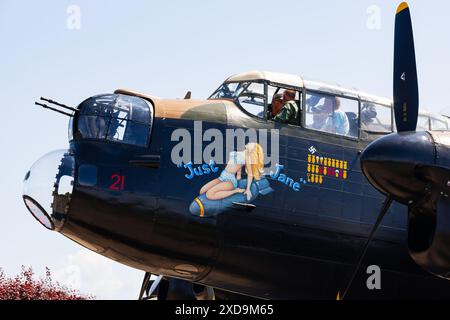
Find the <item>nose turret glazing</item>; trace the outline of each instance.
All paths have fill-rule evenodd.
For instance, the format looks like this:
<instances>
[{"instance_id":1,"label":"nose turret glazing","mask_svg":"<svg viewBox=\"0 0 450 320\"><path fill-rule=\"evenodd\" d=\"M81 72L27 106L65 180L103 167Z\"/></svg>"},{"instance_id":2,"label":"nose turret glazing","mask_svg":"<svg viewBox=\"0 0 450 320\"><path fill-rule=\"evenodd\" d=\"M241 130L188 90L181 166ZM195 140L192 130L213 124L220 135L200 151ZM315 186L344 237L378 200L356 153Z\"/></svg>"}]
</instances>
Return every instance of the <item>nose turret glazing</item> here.
<instances>
[{"instance_id":1,"label":"nose turret glazing","mask_svg":"<svg viewBox=\"0 0 450 320\"><path fill-rule=\"evenodd\" d=\"M67 150L58 150L49 153L38 160L27 173L24 180L23 198L26 206L35 219L48 229L53 230L61 228L66 216L73 188L74 165L74 161L73 157L69 155Z\"/></svg>"}]
</instances>

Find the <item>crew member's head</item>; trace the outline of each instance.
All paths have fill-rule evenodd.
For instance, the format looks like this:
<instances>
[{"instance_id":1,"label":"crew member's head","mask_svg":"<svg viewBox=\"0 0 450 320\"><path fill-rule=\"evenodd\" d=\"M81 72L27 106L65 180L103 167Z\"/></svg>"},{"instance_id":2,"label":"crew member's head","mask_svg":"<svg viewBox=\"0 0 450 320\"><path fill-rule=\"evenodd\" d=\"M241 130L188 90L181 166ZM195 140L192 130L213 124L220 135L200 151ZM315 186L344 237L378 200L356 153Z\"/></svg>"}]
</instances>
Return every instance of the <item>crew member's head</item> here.
<instances>
[{"instance_id":1,"label":"crew member's head","mask_svg":"<svg viewBox=\"0 0 450 320\"><path fill-rule=\"evenodd\" d=\"M313 107L311 110L313 114L313 121L312 128L317 129L322 129L326 122L330 114L329 108L328 110L325 106L326 105L321 105L317 107Z\"/></svg>"},{"instance_id":2,"label":"crew member's head","mask_svg":"<svg viewBox=\"0 0 450 320\"><path fill-rule=\"evenodd\" d=\"M283 95L279 94L275 94L273 97L272 102L272 116L275 117L281 110L283 106Z\"/></svg>"},{"instance_id":3,"label":"crew member's head","mask_svg":"<svg viewBox=\"0 0 450 320\"><path fill-rule=\"evenodd\" d=\"M291 90L285 90L283 94L283 102L286 103L290 101L294 101L295 99L296 94L295 91Z\"/></svg>"},{"instance_id":4,"label":"crew member's head","mask_svg":"<svg viewBox=\"0 0 450 320\"><path fill-rule=\"evenodd\" d=\"M324 103L324 108L330 113L334 112L334 111L339 109L341 105L341 102L339 98L337 97L326 97Z\"/></svg>"}]
</instances>

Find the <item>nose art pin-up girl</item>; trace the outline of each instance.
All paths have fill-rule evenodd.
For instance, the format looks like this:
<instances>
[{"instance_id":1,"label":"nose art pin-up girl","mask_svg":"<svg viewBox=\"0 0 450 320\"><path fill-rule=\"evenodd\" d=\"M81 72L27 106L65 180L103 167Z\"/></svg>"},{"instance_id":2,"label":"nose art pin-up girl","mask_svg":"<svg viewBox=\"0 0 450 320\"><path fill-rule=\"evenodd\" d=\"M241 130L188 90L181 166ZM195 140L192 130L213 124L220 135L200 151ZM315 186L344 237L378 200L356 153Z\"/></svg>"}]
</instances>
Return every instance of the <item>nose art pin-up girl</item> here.
<instances>
[{"instance_id":1,"label":"nose art pin-up girl","mask_svg":"<svg viewBox=\"0 0 450 320\"><path fill-rule=\"evenodd\" d=\"M229 162L218 178L211 181L201 188L200 195L205 193L208 200L221 200L238 193L243 193L249 201L252 197L250 189L253 181L258 181L260 178L263 171L264 161L264 155L262 147L256 143L249 143L246 146L244 151L240 152L234 151L230 153ZM242 168L245 167L245 171L247 175L247 189L242 189L238 188L238 182L242 177Z\"/></svg>"}]
</instances>

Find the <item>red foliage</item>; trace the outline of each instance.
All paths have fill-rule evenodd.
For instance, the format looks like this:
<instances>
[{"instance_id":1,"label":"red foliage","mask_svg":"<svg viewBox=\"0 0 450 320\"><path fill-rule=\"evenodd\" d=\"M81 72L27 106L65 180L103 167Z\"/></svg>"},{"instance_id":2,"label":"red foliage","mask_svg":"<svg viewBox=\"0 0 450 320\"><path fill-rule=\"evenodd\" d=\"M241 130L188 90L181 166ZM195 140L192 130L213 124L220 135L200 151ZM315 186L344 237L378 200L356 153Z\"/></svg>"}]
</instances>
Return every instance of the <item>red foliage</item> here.
<instances>
[{"instance_id":1,"label":"red foliage","mask_svg":"<svg viewBox=\"0 0 450 320\"><path fill-rule=\"evenodd\" d=\"M34 273L31 267L27 269L23 265L21 273L13 278L7 278L3 270L0 267L0 300L85 300L93 298L91 297L84 297L75 291L52 281L50 269L46 267L46 276L37 280L33 279Z\"/></svg>"}]
</instances>

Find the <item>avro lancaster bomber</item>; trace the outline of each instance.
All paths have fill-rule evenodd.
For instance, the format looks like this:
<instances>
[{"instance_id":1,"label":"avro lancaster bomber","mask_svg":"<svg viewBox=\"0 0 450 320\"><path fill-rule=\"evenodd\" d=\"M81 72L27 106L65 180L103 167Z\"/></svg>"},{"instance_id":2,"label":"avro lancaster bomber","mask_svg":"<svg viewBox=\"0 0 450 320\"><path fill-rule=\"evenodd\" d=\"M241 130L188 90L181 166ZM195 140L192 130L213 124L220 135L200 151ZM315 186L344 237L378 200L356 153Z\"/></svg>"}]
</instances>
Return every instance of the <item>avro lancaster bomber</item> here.
<instances>
[{"instance_id":1,"label":"avro lancaster bomber","mask_svg":"<svg viewBox=\"0 0 450 320\"><path fill-rule=\"evenodd\" d=\"M101 255L145 272L140 298L179 299L335 299L336 295L348 299L450 298L450 141L448 118L420 113L413 37L409 7L403 2L396 15L394 96L392 100L337 86L306 80L299 76L267 72L248 72L229 77L207 100L179 99L170 100L122 89L88 98L75 108L44 98L36 104L69 116L69 144L67 149L49 153L36 162L25 176L23 197L26 207L42 225ZM382 287L371 290L366 285L369 266L377 266L381 271Z\"/></svg>"}]
</instances>

